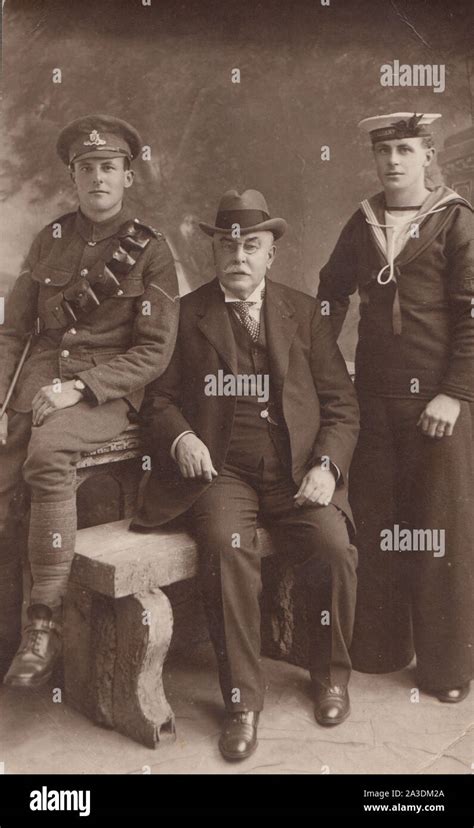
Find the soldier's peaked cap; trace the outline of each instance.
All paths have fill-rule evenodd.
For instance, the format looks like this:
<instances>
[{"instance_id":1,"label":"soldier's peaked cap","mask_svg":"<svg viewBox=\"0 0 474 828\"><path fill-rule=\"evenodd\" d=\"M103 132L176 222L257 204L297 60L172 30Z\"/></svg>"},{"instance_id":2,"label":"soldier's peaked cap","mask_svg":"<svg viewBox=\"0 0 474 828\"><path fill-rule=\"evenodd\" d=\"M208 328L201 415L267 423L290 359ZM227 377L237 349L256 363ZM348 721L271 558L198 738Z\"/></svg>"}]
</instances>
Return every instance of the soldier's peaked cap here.
<instances>
[{"instance_id":1,"label":"soldier's peaked cap","mask_svg":"<svg viewBox=\"0 0 474 828\"><path fill-rule=\"evenodd\" d=\"M139 154L142 146L142 140L137 130L130 124L123 120L112 116L101 114L92 114L75 119L62 130L58 138L56 148L61 160L68 166L77 160L89 158L97 158L126 157L132 160Z\"/></svg>"}]
</instances>

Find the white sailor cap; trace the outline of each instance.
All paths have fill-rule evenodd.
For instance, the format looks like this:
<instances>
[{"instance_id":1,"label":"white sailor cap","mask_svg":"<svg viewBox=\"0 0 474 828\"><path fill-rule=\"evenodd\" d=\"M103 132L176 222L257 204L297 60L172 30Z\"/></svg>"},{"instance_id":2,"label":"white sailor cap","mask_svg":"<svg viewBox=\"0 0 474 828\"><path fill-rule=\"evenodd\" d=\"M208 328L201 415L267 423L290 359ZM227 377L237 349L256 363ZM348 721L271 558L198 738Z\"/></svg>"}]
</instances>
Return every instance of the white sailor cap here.
<instances>
[{"instance_id":1,"label":"white sailor cap","mask_svg":"<svg viewBox=\"0 0 474 828\"><path fill-rule=\"evenodd\" d=\"M375 116L361 120L358 125L362 130L369 133L373 144L379 141L417 137L431 136L430 125L436 120L442 116L439 114L419 114L408 112L398 112L385 115Z\"/></svg>"}]
</instances>

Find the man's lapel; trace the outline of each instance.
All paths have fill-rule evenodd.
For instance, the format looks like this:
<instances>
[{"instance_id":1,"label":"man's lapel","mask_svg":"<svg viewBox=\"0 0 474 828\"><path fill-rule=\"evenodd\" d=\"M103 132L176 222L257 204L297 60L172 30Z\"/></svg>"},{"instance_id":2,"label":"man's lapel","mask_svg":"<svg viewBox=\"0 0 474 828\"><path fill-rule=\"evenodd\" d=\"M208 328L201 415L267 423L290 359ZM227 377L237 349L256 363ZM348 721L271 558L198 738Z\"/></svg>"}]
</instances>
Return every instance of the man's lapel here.
<instances>
[{"instance_id":1,"label":"man's lapel","mask_svg":"<svg viewBox=\"0 0 474 828\"><path fill-rule=\"evenodd\" d=\"M275 386L282 388L287 374L290 348L298 326L298 321L295 314L295 308L284 294L284 286L267 279L263 309L265 317L265 328L268 352L272 373L272 381Z\"/></svg>"},{"instance_id":2,"label":"man's lapel","mask_svg":"<svg viewBox=\"0 0 474 828\"><path fill-rule=\"evenodd\" d=\"M276 386L282 387L288 370L289 352L298 324L293 306L284 294L284 287L267 279L263 307L267 345L272 374L272 380ZM209 285L209 289L203 294L202 301L197 312L199 317L198 326L233 374L238 372L236 345L223 294L216 278Z\"/></svg>"},{"instance_id":3,"label":"man's lapel","mask_svg":"<svg viewBox=\"0 0 474 828\"><path fill-rule=\"evenodd\" d=\"M199 317L198 326L232 373L237 374L237 357L235 341L223 294L217 278L209 284L209 290L204 294L202 302L197 312Z\"/></svg>"}]
</instances>

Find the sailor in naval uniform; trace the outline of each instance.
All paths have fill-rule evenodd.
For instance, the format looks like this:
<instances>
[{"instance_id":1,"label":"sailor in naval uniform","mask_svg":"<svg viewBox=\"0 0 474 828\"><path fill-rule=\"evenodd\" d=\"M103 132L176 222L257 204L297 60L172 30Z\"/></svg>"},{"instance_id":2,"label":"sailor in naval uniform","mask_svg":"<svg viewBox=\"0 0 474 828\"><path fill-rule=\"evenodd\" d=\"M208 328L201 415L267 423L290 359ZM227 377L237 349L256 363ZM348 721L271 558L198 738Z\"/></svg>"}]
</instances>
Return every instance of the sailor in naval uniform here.
<instances>
[{"instance_id":1,"label":"sailor in naval uniform","mask_svg":"<svg viewBox=\"0 0 474 828\"><path fill-rule=\"evenodd\" d=\"M418 686L445 702L459 702L467 696L472 675L474 499L472 407L474 400L474 222L472 205L446 185L433 188L425 182L425 173L435 155L431 125L440 115L401 113L365 118L359 126L369 134L382 191L363 201L344 228L329 260L321 272L319 299L328 305L336 334L340 332L352 293L360 292L360 318L355 381L361 412L361 433L351 469L350 499L356 521L359 558L357 611L351 652L355 669L367 672L389 672L407 667L416 652Z\"/></svg>"}]
</instances>

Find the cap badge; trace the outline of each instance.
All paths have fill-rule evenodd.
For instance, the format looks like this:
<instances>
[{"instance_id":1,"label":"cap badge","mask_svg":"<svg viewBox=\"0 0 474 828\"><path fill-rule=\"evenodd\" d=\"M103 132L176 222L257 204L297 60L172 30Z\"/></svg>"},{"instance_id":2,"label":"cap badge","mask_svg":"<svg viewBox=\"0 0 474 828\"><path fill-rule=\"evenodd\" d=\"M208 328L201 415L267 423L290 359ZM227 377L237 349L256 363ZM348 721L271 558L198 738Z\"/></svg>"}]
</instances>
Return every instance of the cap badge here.
<instances>
[{"instance_id":1,"label":"cap badge","mask_svg":"<svg viewBox=\"0 0 474 828\"><path fill-rule=\"evenodd\" d=\"M411 118L407 120L401 120L393 123L392 127L396 129L402 129L411 131L415 131L419 123L423 117L423 115L418 115L414 114Z\"/></svg>"},{"instance_id":2,"label":"cap badge","mask_svg":"<svg viewBox=\"0 0 474 828\"><path fill-rule=\"evenodd\" d=\"M89 135L89 140L84 142L84 146L102 146L106 144L106 140L101 139L98 130L93 130Z\"/></svg>"}]
</instances>

